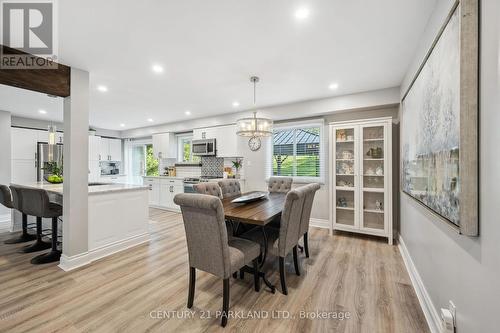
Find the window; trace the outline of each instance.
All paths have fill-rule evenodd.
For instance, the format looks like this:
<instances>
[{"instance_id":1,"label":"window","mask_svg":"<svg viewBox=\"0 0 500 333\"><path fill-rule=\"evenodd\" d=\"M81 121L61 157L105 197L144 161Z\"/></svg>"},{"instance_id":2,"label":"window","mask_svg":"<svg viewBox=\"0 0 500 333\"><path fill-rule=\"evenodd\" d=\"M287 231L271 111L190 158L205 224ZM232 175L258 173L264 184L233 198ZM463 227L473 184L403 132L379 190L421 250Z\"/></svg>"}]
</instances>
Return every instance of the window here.
<instances>
[{"instance_id":1,"label":"window","mask_svg":"<svg viewBox=\"0 0 500 333\"><path fill-rule=\"evenodd\" d=\"M178 161L181 162L199 162L201 157L192 155L191 149L192 137L191 135L187 136L185 135L179 135L178 138Z\"/></svg>"},{"instance_id":2,"label":"window","mask_svg":"<svg viewBox=\"0 0 500 333\"><path fill-rule=\"evenodd\" d=\"M282 128L275 128L272 141L272 161L271 174L277 176L291 176L299 180L309 180L319 181L322 177L323 170L322 137L322 125L316 124L305 125Z\"/></svg>"},{"instance_id":3,"label":"window","mask_svg":"<svg viewBox=\"0 0 500 333\"><path fill-rule=\"evenodd\" d=\"M145 146L146 150L146 176L158 176L159 174L159 161L154 157L153 150L153 144L149 144Z\"/></svg>"}]
</instances>

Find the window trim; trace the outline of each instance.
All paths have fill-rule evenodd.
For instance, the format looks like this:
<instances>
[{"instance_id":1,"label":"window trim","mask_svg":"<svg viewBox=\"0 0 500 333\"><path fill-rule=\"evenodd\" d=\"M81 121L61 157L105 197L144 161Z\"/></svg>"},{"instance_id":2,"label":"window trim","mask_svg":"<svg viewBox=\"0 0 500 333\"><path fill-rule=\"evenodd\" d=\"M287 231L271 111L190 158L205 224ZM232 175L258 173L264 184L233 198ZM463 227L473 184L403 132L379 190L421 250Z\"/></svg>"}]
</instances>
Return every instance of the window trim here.
<instances>
[{"instance_id":1,"label":"window trim","mask_svg":"<svg viewBox=\"0 0 500 333\"><path fill-rule=\"evenodd\" d=\"M325 166L326 164L326 143L327 141L325 135L326 135L325 128L324 119L313 119L309 120L292 122L280 123L274 125L273 132L276 130L282 130L304 128L319 127L320 149L319 153L320 159L320 173L319 177L299 176L292 176L294 183L299 183L303 184L312 183L316 183L325 184L326 172ZM272 171L273 163L273 135L269 141L268 139L268 151L266 164L266 181L268 181L270 177L274 176ZM296 145L294 145L294 153L293 158L296 159ZM296 173L296 166L294 162L294 173Z\"/></svg>"}]
</instances>

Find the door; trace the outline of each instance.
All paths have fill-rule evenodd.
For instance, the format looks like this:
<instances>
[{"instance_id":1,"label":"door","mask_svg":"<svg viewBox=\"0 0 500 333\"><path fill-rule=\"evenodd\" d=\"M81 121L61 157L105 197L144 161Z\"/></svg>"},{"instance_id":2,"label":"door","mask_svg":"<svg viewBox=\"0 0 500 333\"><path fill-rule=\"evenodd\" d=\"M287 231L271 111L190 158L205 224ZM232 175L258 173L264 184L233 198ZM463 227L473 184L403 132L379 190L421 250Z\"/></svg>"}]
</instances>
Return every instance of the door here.
<instances>
[{"instance_id":1,"label":"door","mask_svg":"<svg viewBox=\"0 0 500 333\"><path fill-rule=\"evenodd\" d=\"M131 166L130 172L131 172L130 178L133 184L142 184L142 177L146 175L146 145L135 145L131 147L132 152L131 157L132 157Z\"/></svg>"},{"instance_id":2,"label":"door","mask_svg":"<svg viewBox=\"0 0 500 333\"><path fill-rule=\"evenodd\" d=\"M372 231L385 231L385 208L386 204L385 195L386 172L389 168L386 164L386 128L385 124L369 124L367 125L360 125L360 147L362 147L360 154L360 180L361 184L360 199L362 206L360 217L360 227L363 229L368 229Z\"/></svg>"},{"instance_id":3,"label":"door","mask_svg":"<svg viewBox=\"0 0 500 333\"><path fill-rule=\"evenodd\" d=\"M358 126L349 126L345 127L334 127L333 139L335 143L333 147L333 166L335 174L334 181L335 181L334 202L335 208L333 213L334 223L338 226L348 229L356 229L359 225L358 178L359 167L357 159L358 153L357 136L358 138Z\"/></svg>"}]
</instances>

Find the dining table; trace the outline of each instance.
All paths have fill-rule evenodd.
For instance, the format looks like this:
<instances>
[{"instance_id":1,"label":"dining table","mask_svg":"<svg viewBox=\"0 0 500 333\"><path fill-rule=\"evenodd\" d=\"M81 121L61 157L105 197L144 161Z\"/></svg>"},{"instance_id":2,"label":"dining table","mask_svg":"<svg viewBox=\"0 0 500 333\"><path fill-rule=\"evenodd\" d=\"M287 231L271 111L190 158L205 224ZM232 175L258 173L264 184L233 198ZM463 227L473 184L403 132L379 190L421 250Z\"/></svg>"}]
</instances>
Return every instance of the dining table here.
<instances>
[{"instance_id":1,"label":"dining table","mask_svg":"<svg viewBox=\"0 0 500 333\"><path fill-rule=\"evenodd\" d=\"M232 222L237 222L249 225L257 226L261 231L263 235L263 254L260 263L260 269L264 265L268 251L268 240L266 230L266 225L278 218L281 214L283 210L286 196L286 193L281 193L275 192L271 193L267 193L260 199L244 203L232 202L236 199L253 194L259 193L261 191L251 191L227 198L221 199L224 210L225 219ZM276 290L275 286L266 278L265 273L261 271L259 274L266 285L270 288L273 294ZM246 266L241 270L249 273L253 273L253 268Z\"/></svg>"}]
</instances>

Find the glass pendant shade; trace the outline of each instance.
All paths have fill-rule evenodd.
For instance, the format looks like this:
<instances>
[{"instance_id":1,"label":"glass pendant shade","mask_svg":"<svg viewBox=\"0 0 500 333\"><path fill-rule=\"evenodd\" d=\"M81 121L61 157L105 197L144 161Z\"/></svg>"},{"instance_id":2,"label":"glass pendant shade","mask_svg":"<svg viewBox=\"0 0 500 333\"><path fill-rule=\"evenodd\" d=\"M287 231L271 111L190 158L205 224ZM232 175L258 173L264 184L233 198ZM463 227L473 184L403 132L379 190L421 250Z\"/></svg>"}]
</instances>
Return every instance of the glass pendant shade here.
<instances>
[{"instance_id":1,"label":"glass pendant shade","mask_svg":"<svg viewBox=\"0 0 500 333\"><path fill-rule=\"evenodd\" d=\"M271 136L273 132L273 122L271 119L263 118L258 118L256 112L254 112L254 117L250 118L244 118L237 120L237 135L247 137L262 137Z\"/></svg>"},{"instance_id":2,"label":"glass pendant shade","mask_svg":"<svg viewBox=\"0 0 500 333\"><path fill-rule=\"evenodd\" d=\"M49 125L48 130L48 144L51 145L55 145L56 143L56 126L53 125Z\"/></svg>"}]
</instances>

